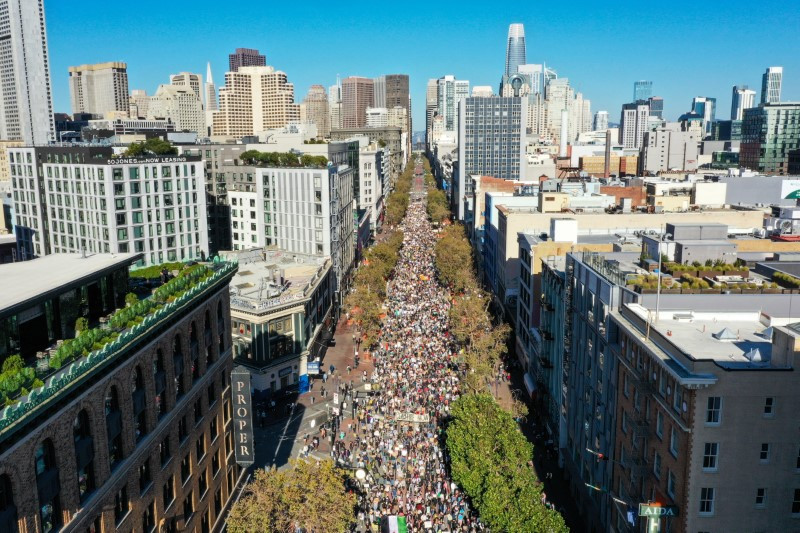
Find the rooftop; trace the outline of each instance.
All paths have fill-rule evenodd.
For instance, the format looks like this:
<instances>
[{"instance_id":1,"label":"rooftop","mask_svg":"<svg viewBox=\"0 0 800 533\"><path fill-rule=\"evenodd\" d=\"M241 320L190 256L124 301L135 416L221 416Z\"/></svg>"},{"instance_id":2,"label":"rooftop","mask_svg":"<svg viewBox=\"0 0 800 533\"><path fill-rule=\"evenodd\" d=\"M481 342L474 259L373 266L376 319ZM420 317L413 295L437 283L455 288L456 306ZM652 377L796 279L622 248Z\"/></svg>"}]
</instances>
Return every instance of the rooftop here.
<instances>
[{"instance_id":1,"label":"rooftop","mask_svg":"<svg viewBox=\"0 0 800 533\"><path fill-rule=\"evenodd\" d=\"M141 258L142 254L130 253L82 255L76 254L53 254L32 260L0 265L0 292L3 296L0 302L0 316L20 306L28 304L36 298L54 291L58 291L66 286L96 277L106 271L114 270L131 264Z\"/></svg>"},{"instance_id":2,"label":"rooftop","mask_svg":"<svg viewBox=\"0 0 800 533\"><path fill-rule=\"evenodd\" d=\"M695 359L712 360L724 368L768 368L772 351L771 339L761 335L768 327L760 321L761 314L757 307L750 311L698 311L691 308L680 310L659 311L658 322L654 322L654 311L638 304L631 304L627 307L644 321L652 320L650 328L656 331L682 351Z\"/></svg>"},{"instance_id":3,"label":"rooftop","mask_svg":"<svg viewBox=\"0 0 800 533\"><path fill-rule=\"evenodd\" d=\"M249 312L261 312L291 302L305 298L309 288L314 286L317 282L331 266L330 258L286 252L278 250L252 249L243 251L221 252L220 256L224 259L238 261L239 270L232 280L230 286L232 308Z\"/></svg>"}]
</instances>

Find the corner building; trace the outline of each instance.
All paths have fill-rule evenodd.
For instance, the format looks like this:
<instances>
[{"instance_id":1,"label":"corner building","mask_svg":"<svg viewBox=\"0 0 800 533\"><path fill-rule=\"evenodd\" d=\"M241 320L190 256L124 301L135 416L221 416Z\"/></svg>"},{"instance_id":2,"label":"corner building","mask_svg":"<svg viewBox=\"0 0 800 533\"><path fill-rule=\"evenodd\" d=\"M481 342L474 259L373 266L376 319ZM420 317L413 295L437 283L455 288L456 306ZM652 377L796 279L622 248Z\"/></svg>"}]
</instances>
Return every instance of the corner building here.
<instances>
[{"instance_id":1,"label":"corner building","mask_svg":"<svg viewBox=\"0 0 800 533\"><path fill-rule=\"evenodd\" d=\"M234 462L230 384L232 365L228 285L237 268L233 263L212 263L209 278L195 281L183 295L149 315L142 324L121 332L118 341L113 341L42 378L45 384L27 395L25 390L0 416L0 531L14 533L65 531L91 532L215 531L242 472ZM114 309L124 307L129 265L137 261L139 254L100 255L62 254L9 266L1 285L8 297L0 306L0 338L5 360L11 352L27 353L31 338L25 325L33 323L49 329L72 295L88 292L90 302ZM47 354L46 350L38 352L37 361Z\"/></svg>"}]
</instances>

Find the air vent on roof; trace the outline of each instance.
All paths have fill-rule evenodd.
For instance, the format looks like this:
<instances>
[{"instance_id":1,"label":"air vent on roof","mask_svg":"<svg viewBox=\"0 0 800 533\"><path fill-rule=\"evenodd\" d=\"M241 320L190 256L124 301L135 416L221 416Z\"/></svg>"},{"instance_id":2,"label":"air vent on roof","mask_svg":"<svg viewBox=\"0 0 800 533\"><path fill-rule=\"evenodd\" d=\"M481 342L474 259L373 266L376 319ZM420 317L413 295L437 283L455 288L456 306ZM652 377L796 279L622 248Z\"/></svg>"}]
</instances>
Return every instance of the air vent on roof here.
<instances>
[{"instance_id":1,"label":"air vent on roof","mask_svg":"<svg viewBox=\"0 0 800 533\"><path fill-rule=\"evenodd\" d=\"M716 333L712 334L713 337L721 341L725 341L729 342L738 340L738 336L728 328L723 328L722 330Z\"/></svg>"}]
</instances>

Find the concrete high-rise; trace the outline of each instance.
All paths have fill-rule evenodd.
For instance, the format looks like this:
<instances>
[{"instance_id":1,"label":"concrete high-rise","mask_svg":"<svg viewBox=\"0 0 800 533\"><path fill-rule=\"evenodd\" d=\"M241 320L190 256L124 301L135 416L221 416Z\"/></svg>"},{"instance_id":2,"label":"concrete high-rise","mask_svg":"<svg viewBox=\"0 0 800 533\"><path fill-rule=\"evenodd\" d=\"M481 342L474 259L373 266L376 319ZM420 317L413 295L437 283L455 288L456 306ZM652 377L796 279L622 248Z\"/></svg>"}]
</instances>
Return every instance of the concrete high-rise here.
<instances>
[{"instance_id":1,"label":"concrete high-rise","mask_svg":"<svg viewBox=\"0 0 800 533\"><path fill-rule=\"evenodd\" d=\"M664 105L663 98L657 96L648 98L648 103L650 107L650 117L656 117L661 120L663 120L663 107Z\"/></svg>"},{"instance_id":2,"label":"concrete high-rise","mask_svg":"<svg viewBox=\"0 0 800 533\"><path fill-rule=\"evenodd\" d=\"M255 135L270 129L283 127L290 123L299 122L299 107L294 101L294 88L292 83L288 81L286 73L276 70L270 66L242 66L239 70L226 73L226 84L220 90L220 110L213 115L212 135L238 138Z\"/></svg>"},{"instance_id":3,"label":"concrete high-rise","mask_svg":"<svg viewBox=\"0 0 800 533\"><path fill-rule=\"evenodd\" d=\"M187 72L180 72L182 73L170 75L170 85L177 85L188 86L200 100L202 103L203 95L203 84L201 75Z\"/></svg>"},{"instance_id":4,"label":"concrete high-rise","mask_svg":"<svg viewBox=\"0 0 800 533\"><path fill-rule=\"evenodd\" d=\"M742 120L744 109L748 109L755 106L755 91L748 88L745 84L744 86L733 86L732 92L731 115L731 120Z\"/></svg>"},{"instance_id":5,"label":"concrete high-rise","mask_svg":"<svg viewBox=\"0 0 800 533\"><path fill-rule=\"evenodd\" d=\"M510 76L518 72L518 67L527 63L526 58L526 47L525 40L524 25L520 23L514 23L509 25L505 64L505 75Z\"/></svg>"},{"instance_id":6,"label":"concrete high-rise","mask_svg":"<svg viewBox=\"0 0 800 533\"><path fill-rule=\"evenodd\" d=\"M127 68L126 62L107 62L105 63L69 67L70 93L73 113L90 113L104 116L108 113L117 112L127 112L129 108L129 98Z\"/></svg>"},{"instance_id":7,"label":"concrete high-rise","mask_svg":"<svg viewBox=\"0 0 800 533\"><path fill-rule=\"evenodd\" d=\"M431 135L434 115L437 113L438 89L438 79L429 79L427 83L426 92L426 144L430 149Z\"/></svg>"},{"instance_id":8,"label":"concrete high-rise","mask_svg":"<svg viewBox=\"0 0 800 533\"><path fill-rule=\"evenodd\" d=\"M633 148L638 149L642 148L644 135L647 130L647 126L650 114L649 106L647 101L638 101L633 103L623 104L620 120L619 131L619 143L625 148Z\"/></svg>"},{"instance_id":9,"label":"concrete high-rise","mask_svg":"<svg viewBox=\"0 0 800 533\"><path fill-rule=\"evenodd\" d=\"M28 0L22 1L0 0L0 96L0 140L21 140L28 144L45 144L54 138L54 126L44 5L44 0Z\"/></svg>"},{"instance_id":10,"label":"concrete high-rise","mask_svg":"<svg viewBox=\"0 0 800 533\"><path fill-rule=\"evenodd\" d=\"M652 81L641 80L634 82L634 88L633 101L635 102L641 100L648 100L652 95Z\"/></svg>"},{"instance_id":11,"label":"concrete high-rise","mask_svg":"<svg viewBox=\"0 0 800 533\"><path fill-rule=\"evenodd\" d=\"M438 80L437 110L438 114L443 117L445 131L458 131L458 108L459 102L469 96L469 80L456 80L454 76L450 75L446 75Z\"/></svg>"},{"instance_id":12,"label":"concrete high-rise","mask_svg":"<svg viewBox=\"0 0 800 533\"><path fill-rule=\"evenodd\" d=\"M129 114L130 118L140 118L144 119L148 116L150 101L150 96L148 96L145 90L139 90L135 89L131 91L131 95L129 99Z\"/></svg>"},{"instance_id":13,"label":"concrete high-rise","mask_svg":"<svg viewBox=\"0 0 800 533\"><path fill-rule=\"evenodd\" d=\"M373 79L374 86L373 91L373 106L380 108L386 108L386 76L384 75Z\"/></svg>"},{"instance_id":14,"label":"concrete high-rise","mask_svg":"<svg viewBox=\"0 0 800 533\"><path fill-rule=\"evenodd\" d=\"M762 84L761 103L777 103L781 101L781 91L782 83L783 67L779 66L768 67L762 77Z\"/></svg>"},{"instance_id":15,"label":"concrete high-rise","mask_svg":"<svg viewBox=\"0 0 800 533\"><path fill-rule=\"evenodd\" d=\"M328 99L330 115L330 129L342 129L342 115L341 84L337 78L337 83L329 87L328 94Z\"/></svg>"},{"instance_id":16,"label":"concrete high-rise","mask_svg":"<svg viewBox=\"0 0 800 533\"><path fill-rule=\"evenodd\" d=\"M408 123L404 127L404 131L411 133L411 117L409 83L409 76L405 74L390 74L383 77L385 80L385 106L379 106L377 100L374 104L374 107L385 107L390 110L398 106L405 108L408 119Z\"/></svg>"},{"instance_id":17,"label":"concrete high-rise","mask_svg":"<svg viewBox=\"0 0 800 533\"><path fill-rule=\"evenodd\" d=\"M265 55L261 55L257 49L237 48L234 54L229 54L229 72L237 72L241 67L250 66L266 66L266 59Z\"/></svg>"},{"instance_id":18,"label":"concrete high-rise","mask_svg":"<svg viewBox=\"0 0 800 533\"><path fill-rule=\"evenodd\" d=\"M369 78L355 76L351 76L342 80L342 129L366 127L366 109L373 106L374 98L374 81Z\"/></svg>"},{"instance_id":19,"label":"concrete high-rise","mask_svg":"<svg viewBox=\"0 0 800 533\"><path fill-rule=\"evenodd\" d=\"M692 103L692 112L702 118L702 124L704 135L709 136L711 133L713 122L715 121L716 105L716 98L710 97L694 97Z\"/></svg>"},{"instance_id":20,"label":"concrete high-rise","mask_svg":"<svg viewBox=\"0 0 800 533\"><path fill-rule=\"evenodd\" d=\"M694 132L686 131L681 131L679 123L663 123L665 124L645 133L639 161L642 175L649 173L654 174L660 171L678 170L693 171L697 169L698 149L698 139Z\"/></svg>"},{"instance_id":21,"label":"concrete high-rise","mask_svg":"<svg viewBox=\"0 0 800 533\"><path fill-rule=\"evenodd\" d=\"M543 78L544 70L542 64L525 64L523 65L519 65L518 69L518 73L526 77L529 81L529 94L534 95L541 94L543 91Z\"/></svg>"},{"instance_id":22,"label":"concrete high-rise","mask_svg":"<svg viewBox=\"0 0 800 533\"><path fill-rule=\"evenodd\" d=\"M171 120L175 125L176 131L185 131L194 132L200 135L204 135L206 131L205 113L203 109L201 98L190 85L176 84L162 84L158 88L154 96L150 97L147 115L147 119L164 119ZM199 84L197 90L199 91Z\"/></svg>"},{"instance_id":23,"label":"concrete high-rise","mask_svg":"<svg viewBox=\"0 0 800 533\"><path fill-rule=\"evenodd\" d=\"M600 131L608 129L608 123L609 123L607 111L597 111L594 116L593 127L593 131Z\"/></svg>"},{"instance_id":24,"label":"concrete high-rise","mask_svg":"<svg viewBox=\"0 0 800 533\"><path fill-rule=\"evenodd\" d=\"M331 123L328 97L322 85L312 85L300 106L301 122L315 124L317 128L317 139L323 139L330 136Z\"/></svg>"}]
</instances>

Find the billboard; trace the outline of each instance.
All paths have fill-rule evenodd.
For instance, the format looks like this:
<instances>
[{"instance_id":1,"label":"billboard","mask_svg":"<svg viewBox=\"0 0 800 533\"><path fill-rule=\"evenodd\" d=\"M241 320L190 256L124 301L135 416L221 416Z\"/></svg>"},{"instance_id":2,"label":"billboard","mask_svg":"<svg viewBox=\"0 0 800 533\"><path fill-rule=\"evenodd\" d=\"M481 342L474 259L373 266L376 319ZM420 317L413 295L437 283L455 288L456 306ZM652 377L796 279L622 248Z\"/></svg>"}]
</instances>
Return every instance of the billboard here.
<instances>
[{"instance_id":1,"label":"billboard","mask_svg":"<svg viewBox=\"0 0 800 533\"><path fill-rule=\"evenodd\" d=\"M790 180L789 179L781 181L781 199L800 199L800 180Z\"/></svg>"},{"instance_id":2,"label":"billboard","mask_svg":"<svg viewBox=\"0 0 800 533\"><path fill-rule=\"evenodd\" d=\"M249 466L253 464L254 460L251 393L250 384L250 372L242 366L236 366L231 373L231 377L233 408L234 438L234 444L236 463L242 466Z\"/></svg>"}]
</instances>

